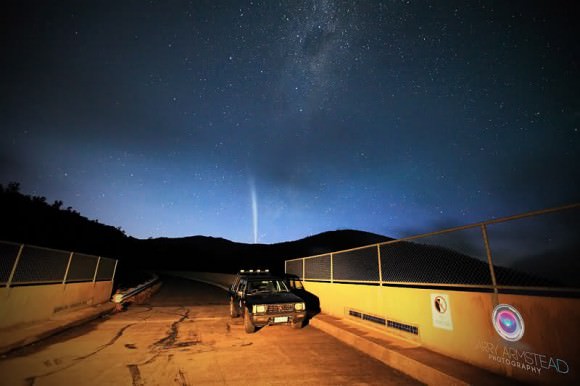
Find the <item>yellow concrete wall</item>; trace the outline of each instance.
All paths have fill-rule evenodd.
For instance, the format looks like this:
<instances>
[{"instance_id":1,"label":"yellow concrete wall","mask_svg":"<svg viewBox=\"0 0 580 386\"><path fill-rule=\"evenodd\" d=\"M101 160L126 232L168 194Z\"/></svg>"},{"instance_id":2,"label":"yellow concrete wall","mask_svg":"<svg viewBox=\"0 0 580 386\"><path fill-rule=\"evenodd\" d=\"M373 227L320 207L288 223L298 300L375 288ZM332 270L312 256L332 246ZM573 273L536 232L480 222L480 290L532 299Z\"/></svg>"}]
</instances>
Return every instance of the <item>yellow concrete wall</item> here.
<instances>
[{"instance_id":1,"label":"yellow concrete wall","mask_svg":"<svg viewBox=\"0 0 580 386\"><path fill-rule=\"evenodd\" d=\"M5 288L0 288L0 328L8 327L19 324L49 319L53 315L55 306L62 296L63 288L59 283L54 285L28 286Z\"/></svg>"},{"instance_id":2,"label":"yellow concrete wall","mask_svg":"<svg viewBox=\"0 0 580 386\"><path fill-rule=\"evenodd\" d=\"M95 287L93 291L93 299L91 304L101 304L110 301L112 295L113 285L113 281L100 281L95 283Z\"/></svg>"},{"instance_id":3,"label":"yellow concrete wall","mask_svg":"<svg viewBox=\"0 0 580 386\"><path fill-rule=\"evenodd\" d=\"M407 288L385 287L363 285L305 282L305 289L319 297L322 312L347 319L349 308L420 328L418 336L367 322L371 325L381 328L387 333L394 334L416 342L429 349L500 374L511 376L519 380L536 383L573 383L580 380L578 369L580 365L580 299L514 295L498 295L497 302L510 304L518 310L524 319L525 329L524 336L517 342L507 342L497 334L492 323L492 311L496 304L493 294L487 293ZM435 327L433 320L432 295L447 295L452 330Z\"/></svg>"},{"instance_id":4,"label":"yellow concrete wall","mask_svg":"<svg viewBox=\"0 0 580 386\"><path fill-rule=\"evenodd\" d=\"M55 313L68 311L93 304L104 303L110 299L112 288L112 281L97 282L42 285L32 286L22 286L7 288L0 288L0 329L20 324L50 319Z\"/></svg>"},{"instance_id":5,"label":"yellow concrete wall","mask_svg":"<svg viewBox=\"0 0 580 386\"><path fill-rule=\"evenodd\" d=\"M56 312L63 310L75 308L79 306L104 303L110 299L112 290L112 282L110 281L93 282L66 284L63 289L63 295Z\"/></svg>"}]
</instances>

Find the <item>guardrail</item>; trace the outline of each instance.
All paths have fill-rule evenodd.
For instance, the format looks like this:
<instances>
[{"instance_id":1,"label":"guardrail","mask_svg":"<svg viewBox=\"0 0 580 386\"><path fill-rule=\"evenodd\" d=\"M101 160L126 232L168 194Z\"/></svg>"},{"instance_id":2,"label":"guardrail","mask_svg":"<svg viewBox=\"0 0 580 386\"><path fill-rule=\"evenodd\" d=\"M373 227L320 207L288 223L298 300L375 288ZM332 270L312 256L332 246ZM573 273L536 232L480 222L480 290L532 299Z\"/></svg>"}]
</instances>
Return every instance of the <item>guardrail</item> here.
<instances>
[{"instance_id":1,"label":"guardrail","mask_svg":"<svg viewBox=\"0 0 580 386\"><path fill-rule=\"evenodd\" d=\"M130 288L123 291L119 291L112 296L111 301L117 304L117 308L121 308L125 304L129 303L134 302L137 297L147 290L152 290L147 294L150 295L160 287L161 283L158 275L152 273L152 278L143 283L140 284L135 287ZM151 288L158 284L160 285L155 289Z\"/></svg>"}]
</instances>

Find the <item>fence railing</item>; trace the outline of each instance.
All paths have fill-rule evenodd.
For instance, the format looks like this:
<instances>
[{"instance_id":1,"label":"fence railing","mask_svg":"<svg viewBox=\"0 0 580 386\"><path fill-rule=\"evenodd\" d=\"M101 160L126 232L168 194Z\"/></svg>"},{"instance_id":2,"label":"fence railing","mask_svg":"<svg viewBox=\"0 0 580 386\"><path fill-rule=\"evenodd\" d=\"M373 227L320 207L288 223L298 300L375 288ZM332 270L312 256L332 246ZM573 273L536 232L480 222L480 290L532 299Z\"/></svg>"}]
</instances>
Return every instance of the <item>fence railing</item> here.
<instances>
[{"instance_id":1,"label":"fence railing","mask_svg":"<svg viewBox=\"0 0 580 386\"><path fill-rule=\"evenodd\" d=\"M521 214L399 239L352 249L285 261L286 273L296 275L306 281L423 287L453 287L498 292L521 291L561 291L580 295L580 203L565 206Z\"/></svg>"},{"instance_id":2,"label":"fence railing","mask_svg":"<svg viewBox=\"0 0 580 386\"><path fill-rule=\"evenodd\" d=\"M0 241L0 287L8 287L24 285L60 283L110 281L114 278L118 260L108 258L67 251L58 250Z\"/></svg>"}]
</instances>

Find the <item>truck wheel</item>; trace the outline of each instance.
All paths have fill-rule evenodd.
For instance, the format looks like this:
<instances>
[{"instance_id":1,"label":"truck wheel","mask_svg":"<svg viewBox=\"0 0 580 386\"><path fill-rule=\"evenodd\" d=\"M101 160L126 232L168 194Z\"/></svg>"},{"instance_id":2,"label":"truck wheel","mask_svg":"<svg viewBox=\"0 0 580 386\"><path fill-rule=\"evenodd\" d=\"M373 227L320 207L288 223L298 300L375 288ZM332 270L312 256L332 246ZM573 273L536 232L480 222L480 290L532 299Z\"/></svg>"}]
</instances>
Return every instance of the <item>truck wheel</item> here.
<instances>
[{"instance_id":1,"label":"truck wheel","mask_svg":"<svg viewBox=\"0 0 580 386\"><path fill-rule=\"evenodd\" d=\"M244 315L244 328L246 333L253 333L256 331L256 327L255 326L251 320L249 313L247 310L245 310Z\"/></svg>"},{"instance_id":2,"label":"truck wheel","mask_svg":"<svg viewBox=\"0 0 580 386\"><path fill-rule=\"evenodd\" d=\"M301 329L303 327L304 323L304 321L302 320L298 322L292 322L292 328L295 329Z\"/></svg>"},{"instance_id":3,"label":"truck wheel","mask_svg":"<svg viewBox=\"0 0 580 386\"><path fill-rule=\"evenodd\" d=\"M239 317L239 312L236 308L235 303L233 297L230 297L230 315L232 318L236 318Z\"/></svg>"}]
</instances>

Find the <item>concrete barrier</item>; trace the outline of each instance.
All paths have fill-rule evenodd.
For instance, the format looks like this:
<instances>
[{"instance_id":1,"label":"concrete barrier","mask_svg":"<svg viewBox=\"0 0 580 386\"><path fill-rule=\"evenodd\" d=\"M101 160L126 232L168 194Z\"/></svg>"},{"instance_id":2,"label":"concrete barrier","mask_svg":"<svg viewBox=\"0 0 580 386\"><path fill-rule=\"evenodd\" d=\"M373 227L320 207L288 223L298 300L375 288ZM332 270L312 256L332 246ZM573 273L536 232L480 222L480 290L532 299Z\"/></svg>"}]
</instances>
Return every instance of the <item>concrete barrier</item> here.
<instances>
[{"instance_id":1,"label":"concrete barrier","mask_svg":"<svg viewBox=\"0 0 580 386\"><path fill-rule=\"evenodd\" d=\"M534 383L550 383L567 384L580 383L580 349L577 344L580 340L580 330L577 325L580 320L580 299L519 295L513 295L434 289L404 288L341 283L305 282L305 289L319 297L321 309L327 314L364 323L372 328L377 328L385 333L398 336L435 352L519 381ZM523 322L523 336L518 340L506 340L496 331L492 317L494 307L498 304L508 304L519 312Z\"/></svg>"},{"instance_id":2,"label":"concrete barrier","mask_svg":"<svg viewBox=\"0 0 580 386\"><path fill-rule=\"evenodd\" d=\"M107 302L111 296L113 281L99 281L93 282L21 286L5 288L0 288L0 328L6 328L25 323L37 322L49 319L57 313L62 313L93 305Z\"/></svg>"}]
</instances>

